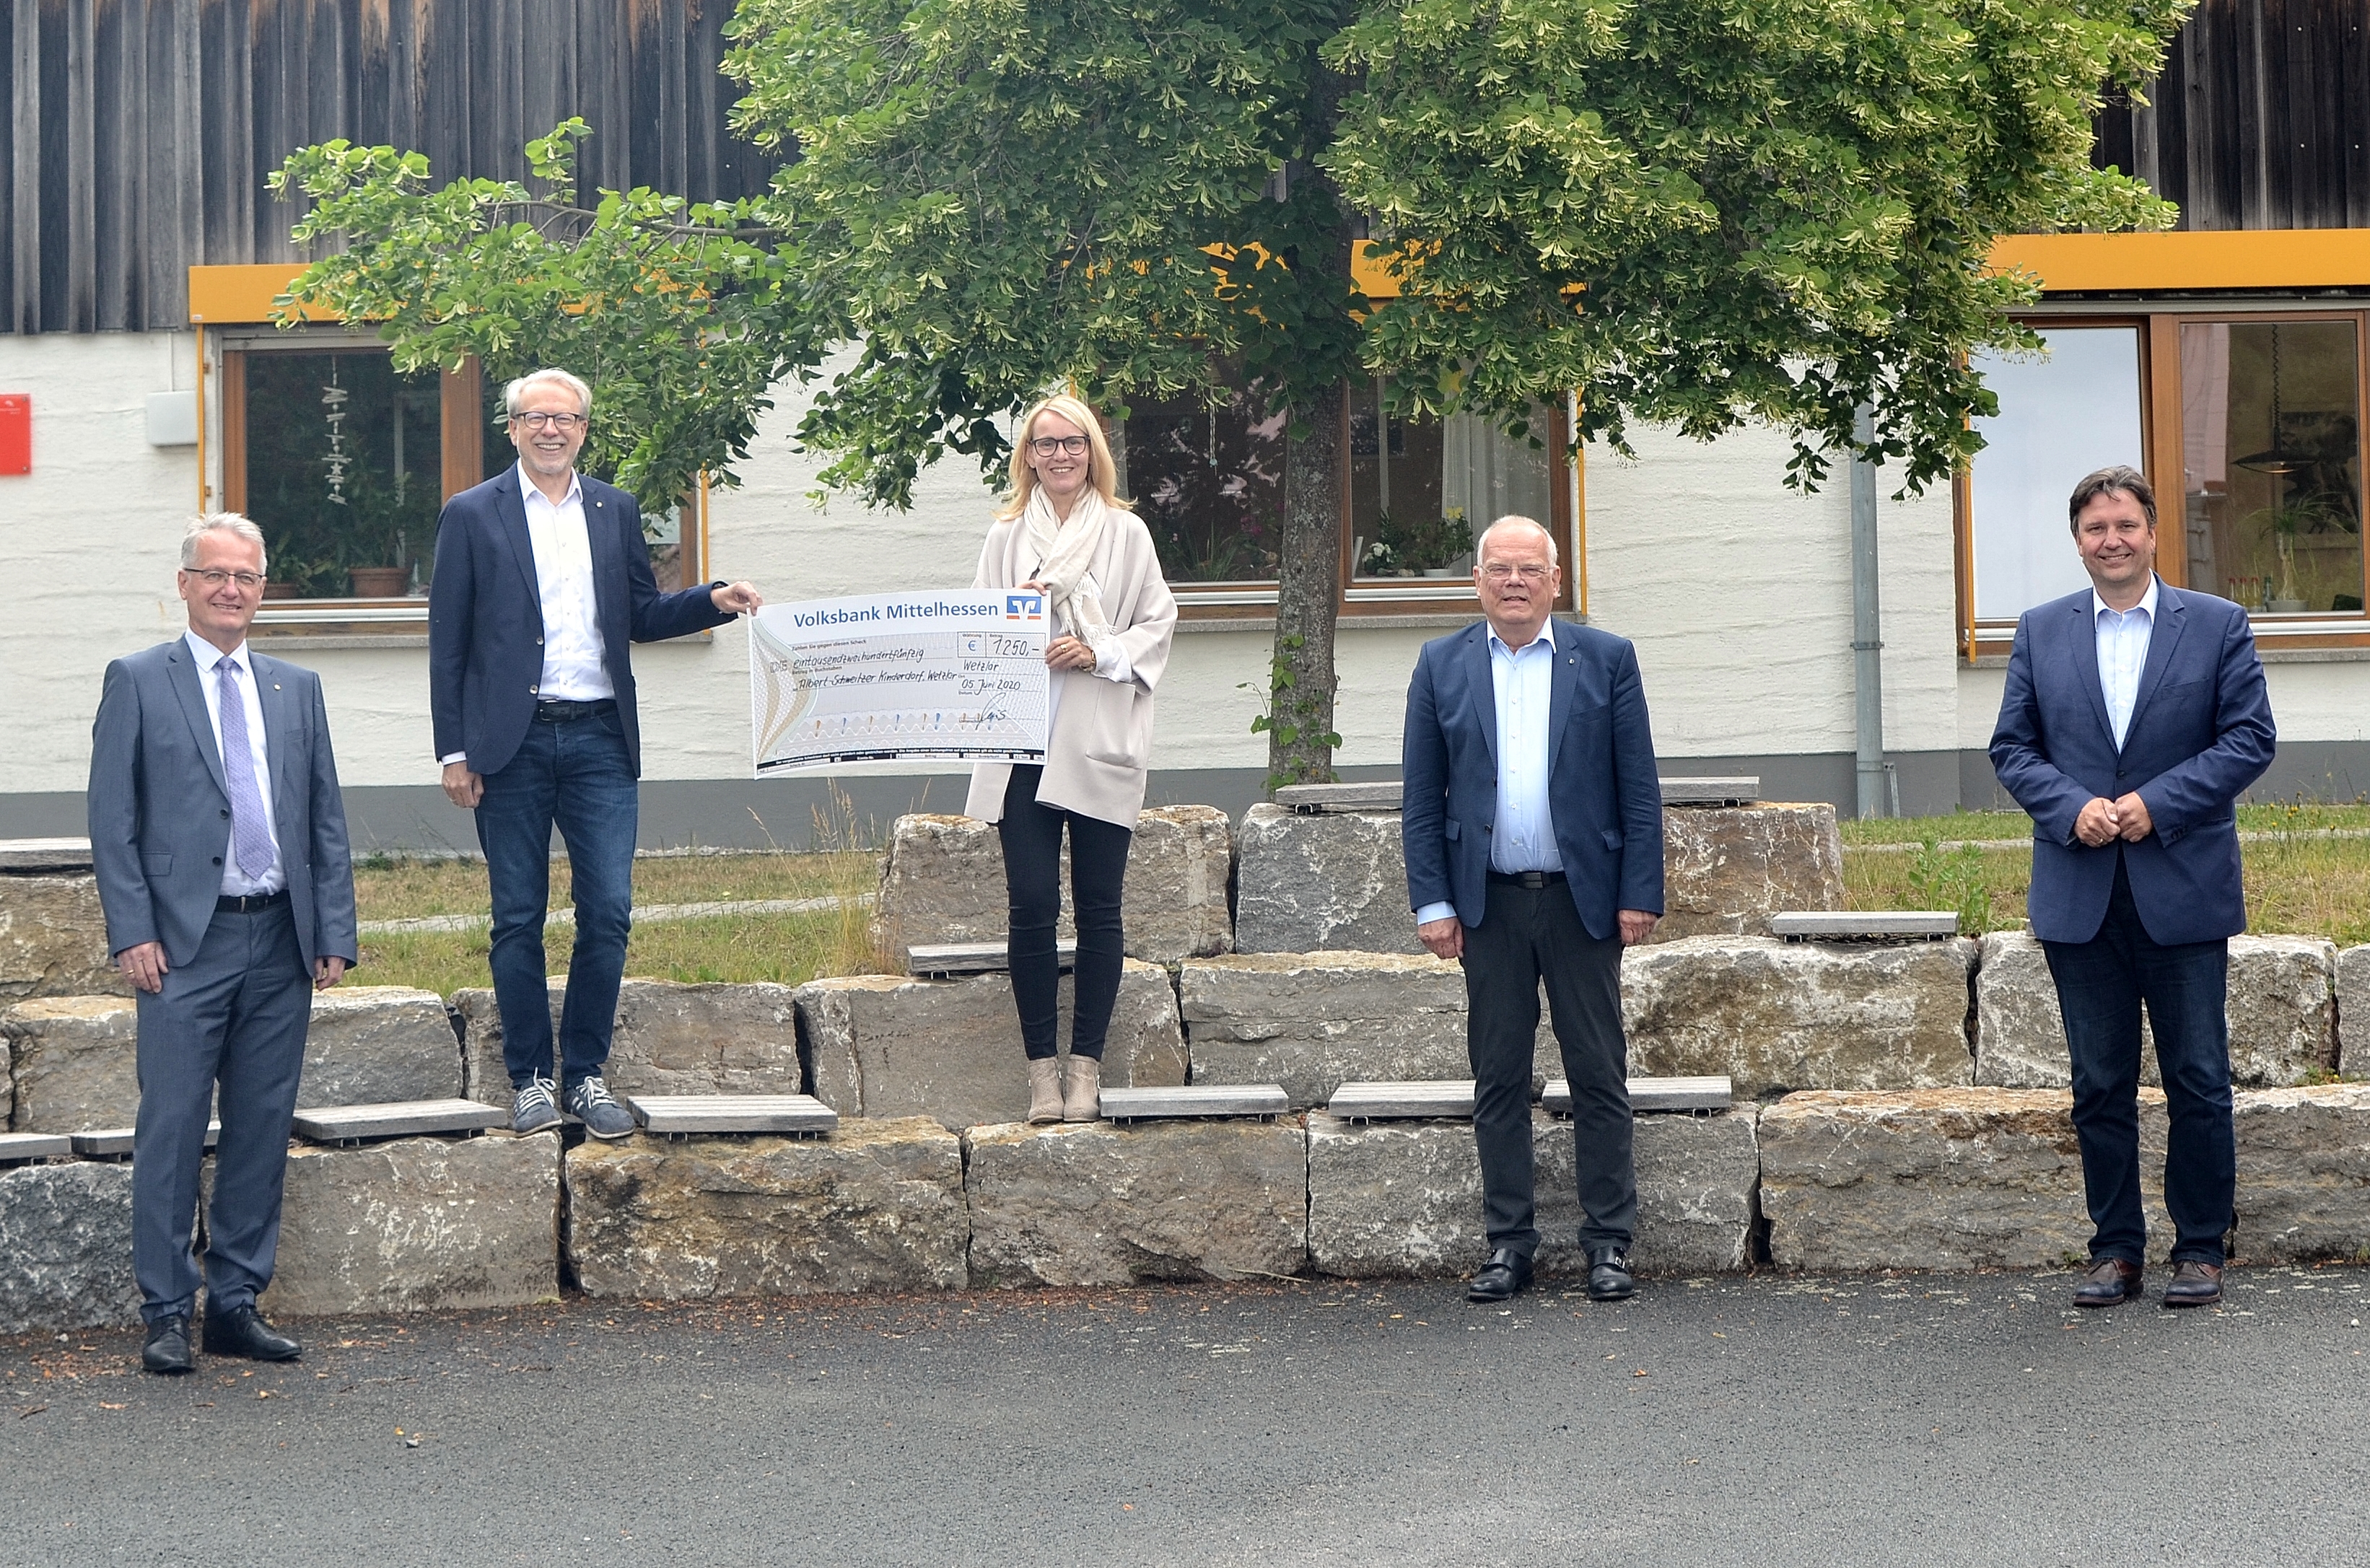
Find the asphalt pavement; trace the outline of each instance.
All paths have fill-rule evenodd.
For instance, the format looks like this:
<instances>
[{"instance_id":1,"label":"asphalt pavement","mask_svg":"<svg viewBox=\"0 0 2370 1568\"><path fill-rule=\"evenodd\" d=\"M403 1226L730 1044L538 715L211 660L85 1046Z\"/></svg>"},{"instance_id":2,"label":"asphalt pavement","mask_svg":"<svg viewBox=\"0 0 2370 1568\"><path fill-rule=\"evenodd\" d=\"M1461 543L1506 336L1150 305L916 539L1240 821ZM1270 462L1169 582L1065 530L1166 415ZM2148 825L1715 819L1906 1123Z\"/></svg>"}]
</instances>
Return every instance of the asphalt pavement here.
<instances>
[{"instance_id":1,"label":"asphalt pavement","mask_svg":"<svg viewBox=\"0 0 2370 1568\"><path fill-rule=\"evenodd\" d=\"M1604 1307L1553 1284L1505 1309L1468 1306L1451 1284L1317 1282L670 1305L569 1301L523 1310L284 1322L308 1343L302 1364L267 1368L209 1358L182 1380L139 1375L130 1333L0 1340L0 1564L167 1563L1214 1563L2088 1564L2117 1562L2370 1565L2370 1270L2234 1269L2223 1309L2173 1313L2148 1302L2077 1315L2071 1274L1648 1280L1633 1302Z\"/></svg>"}]
</instances>

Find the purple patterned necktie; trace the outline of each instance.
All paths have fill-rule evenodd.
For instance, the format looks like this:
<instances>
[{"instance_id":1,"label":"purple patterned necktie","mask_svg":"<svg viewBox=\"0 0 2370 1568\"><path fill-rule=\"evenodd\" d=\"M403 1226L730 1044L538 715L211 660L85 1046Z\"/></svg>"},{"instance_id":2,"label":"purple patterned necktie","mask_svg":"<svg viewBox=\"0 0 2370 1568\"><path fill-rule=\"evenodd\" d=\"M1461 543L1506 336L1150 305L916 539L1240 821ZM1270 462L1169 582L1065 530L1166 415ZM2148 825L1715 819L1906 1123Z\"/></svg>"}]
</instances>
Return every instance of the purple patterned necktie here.
<instances>
[{"instance_id":1,"label":"purple patterned necktie","mask_svg":"<svg viewBox=\"0 0 2370 1568\"><path fill-rule=\"evenodd\" d=\"M223 759L232 811L235 857L240 871L251 880L260 880L271 866L273 853L253 761L247 715L236 677L239 667L226 656L218 663L220 715Z\"/></svg>"}]
</instances>

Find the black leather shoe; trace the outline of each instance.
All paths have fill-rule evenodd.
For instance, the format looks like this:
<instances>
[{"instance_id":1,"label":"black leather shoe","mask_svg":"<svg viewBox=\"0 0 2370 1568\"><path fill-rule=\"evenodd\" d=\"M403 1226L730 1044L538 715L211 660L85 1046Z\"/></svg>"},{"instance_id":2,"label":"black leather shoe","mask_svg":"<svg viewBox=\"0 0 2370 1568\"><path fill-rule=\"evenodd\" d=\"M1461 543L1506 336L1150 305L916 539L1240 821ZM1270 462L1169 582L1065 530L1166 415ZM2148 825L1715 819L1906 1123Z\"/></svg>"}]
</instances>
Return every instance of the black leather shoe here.
<instances>
[{"instance_id":1,"label":"black leather shoe","mask_svg":"<svg viewBox=\"0 0 2370 1568\"><path fill-rule=\"evenodd\" d=\"M2073 1303L2077 1308L2094 1309L2112 1306L2140 1297L2144 1271L2141 1266L2117 1257L2103 1256L2094 1260L2074 1297Z\"/></svg>"},{"instance_id":2,"label":"black leather shoe","mask_svg":"<svg viewBox=\"0 0 2370 1568\"><path fill-rule=\"evenodd\" d=\"M1626 1299L1634 1295L1635 1286L1626 1248L1607 1245L1591 1249L1588 1255L1590 1265L1587 1282L1587 1294L1592 1300L1607 1301Z\"/></svg>"},{"instance_id":3,"label":"black leather shoe","mask_svg":"<svg viewBox=\"0 0 2370 1568\"><path fill-rule=\"evenodd\" d=\"M301 1358L301 1344L274 1332L265 1323L252 1304L218 1311L210 1307L203 1320L202 1348L208 1355L221 1355L261 1361L293 1361Z\"/></svg>"},{"instance_id":4,"label":"black leather shoe","mask_svg":"<svg viewBox=\"0 0 2370 1568\"><path fill-rule=\"evenodd\" d=\"M142 1365L148 1372L164 1375L191 1374L195 1368L190 1341L188 1318L176 1314L159 1320L149 1326L142 1354Z\"/></svg>"},{"instance_id":5,"label":"black leather shoe","mask_svg":"<svg viewBox=\"0 0 2370 1568\"><path fill-rule=\"evenodd\" d=\"M2197 1260L2184 1260L2177 1263L2173 1278L2165 1290L2162 1303L2169 1308L2183 1308L2218 1305L2222 1299L2222 1267Z\"/></svg>"},{"instance_id":6,"label":"black leather shoe","mask_svg":"<svg viewBox=\"0 0 2370 1568\"><path fill-rule=\"evenodd\" d=\"M1502 1247L1494 1251L1489 1261L1468 1282L1467 1299L1476 1302L1502 1302L1510 1299L1531 1284L1533 1271L1531 1260L1509 1248Z\"/></svg>"}]
</instances>

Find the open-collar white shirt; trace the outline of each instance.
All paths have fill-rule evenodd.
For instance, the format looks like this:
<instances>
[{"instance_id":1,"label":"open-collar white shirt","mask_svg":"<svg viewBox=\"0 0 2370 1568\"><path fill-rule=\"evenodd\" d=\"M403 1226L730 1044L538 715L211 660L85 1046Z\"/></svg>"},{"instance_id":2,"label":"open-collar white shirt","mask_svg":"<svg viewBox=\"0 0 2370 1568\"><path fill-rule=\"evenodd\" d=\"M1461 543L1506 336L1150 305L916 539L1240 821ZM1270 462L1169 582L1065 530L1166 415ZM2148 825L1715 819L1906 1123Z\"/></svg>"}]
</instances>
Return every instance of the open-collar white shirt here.
<instances>
[{"instance_id":1,"label":"open-collar white shirt","mask_svg":"<svg viewBox=\"0 0 2370 1568\"><path fill-rule=\"evenodd\" d=\"M599 627L593 568L580 475L571 472L564 498L555 504L536 486L522 462L517 471L533 555L544 628L544 661L538 693L544 700L587 702L615 697L615 686L607 670Z\"/></svg>"},{"instance_id":2,"label":"open-collar white shirt","mask_svg":"<svg viewBox=\"0 0 2370 1568\"><path fill-rule=\"evenodd\" d=\"M2094 588L2092 597L2097 654L2101 688L2113 738L2119 750L2124 745L2147 657L2159 600L2159 581L2152 573L2144 598L2129 611L2118 612L2108 606Z\"/></svg>"}]
</instances>

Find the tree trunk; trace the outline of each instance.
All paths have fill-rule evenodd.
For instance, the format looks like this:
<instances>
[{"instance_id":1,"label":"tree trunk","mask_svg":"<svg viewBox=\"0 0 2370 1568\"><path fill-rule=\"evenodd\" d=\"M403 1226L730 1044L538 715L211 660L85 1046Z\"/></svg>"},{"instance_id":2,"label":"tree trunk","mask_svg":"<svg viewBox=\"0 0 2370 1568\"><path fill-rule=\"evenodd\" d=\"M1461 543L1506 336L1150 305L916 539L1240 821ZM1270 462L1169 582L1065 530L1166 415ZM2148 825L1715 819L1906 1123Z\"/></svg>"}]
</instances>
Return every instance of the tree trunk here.
<instances>
[{"instance_id":1,"label":"tree trunk","mask_svg":"<svg viewBox=\"0 0 2370 1568\"><path fill-rule=\"evenodd\" d=\"M1321 392L1294 418L1306 431L1287 441L1286 506L1280 541L1278 599L1268 731L1270 738L1269 789L1288 784L1333 782L1332 751L1340 742L1334 727L1336 612L1339 600L1344 387L1339 383Z\"/></svg>"}]
</instances>

